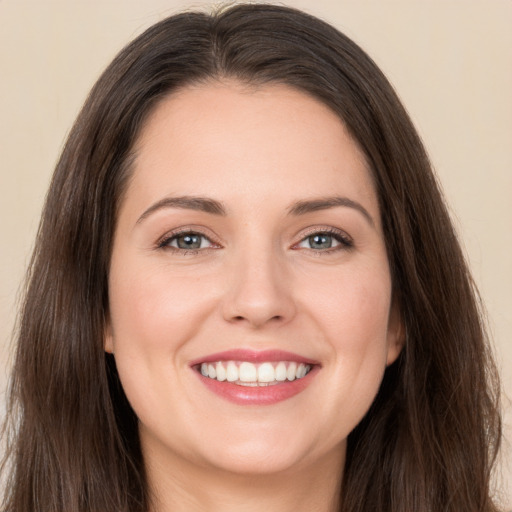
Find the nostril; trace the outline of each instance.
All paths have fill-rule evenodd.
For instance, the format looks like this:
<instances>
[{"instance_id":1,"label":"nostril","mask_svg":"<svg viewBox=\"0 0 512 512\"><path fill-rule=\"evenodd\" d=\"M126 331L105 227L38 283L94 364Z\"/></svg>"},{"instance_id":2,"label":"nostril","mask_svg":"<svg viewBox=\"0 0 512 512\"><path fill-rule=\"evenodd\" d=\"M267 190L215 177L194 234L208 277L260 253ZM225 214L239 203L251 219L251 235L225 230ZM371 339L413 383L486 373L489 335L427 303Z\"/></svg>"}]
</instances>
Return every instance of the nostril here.
<instances>
[{"instance_id":1,"label":"nostril","mask_svg":"<svg viewBox=\"0 0 512 512\"><path fill-rule=\"evenodd\" d=\"M249 319L242 315L236 315L238 316L234 316L233 319L235 321L244 321ZM271 321L279 321L283 320L284 317L280 315L275 315L268 320Z\"/></svg>"}]
</instances>

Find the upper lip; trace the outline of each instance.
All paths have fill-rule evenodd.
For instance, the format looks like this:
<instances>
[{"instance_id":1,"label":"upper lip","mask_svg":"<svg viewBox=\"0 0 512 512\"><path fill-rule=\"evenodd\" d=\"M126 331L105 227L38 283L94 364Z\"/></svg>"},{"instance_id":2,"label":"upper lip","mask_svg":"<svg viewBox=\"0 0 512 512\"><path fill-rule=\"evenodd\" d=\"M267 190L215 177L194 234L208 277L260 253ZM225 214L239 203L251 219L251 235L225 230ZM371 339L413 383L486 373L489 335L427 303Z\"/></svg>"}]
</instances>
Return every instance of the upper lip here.
<instances>
[{"instance_id":1,"label":"upper lip","mask_svg":"<svg viewBox=\"0 0 512 512\"><path fill-rule=\"evenodd\" d=\"M291 352L280 350L262 350L258 351L250 349L245 349L239 348L210 354L194 360L190 362L190 366L195 366L204 363L223 361L244 361L257 363L266 362L270 362L285 361L301 363L312 365L316 365L320 362Z\"/></svg>"}]
</instances>

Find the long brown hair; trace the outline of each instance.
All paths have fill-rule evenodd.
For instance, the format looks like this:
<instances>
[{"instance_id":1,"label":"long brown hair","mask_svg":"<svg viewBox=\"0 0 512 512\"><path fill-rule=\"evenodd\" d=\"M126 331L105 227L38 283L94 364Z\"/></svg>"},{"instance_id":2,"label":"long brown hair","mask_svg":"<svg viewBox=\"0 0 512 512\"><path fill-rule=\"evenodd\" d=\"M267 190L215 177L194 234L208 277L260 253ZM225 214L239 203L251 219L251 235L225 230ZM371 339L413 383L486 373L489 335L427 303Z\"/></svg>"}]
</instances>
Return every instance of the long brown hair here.
<instances>
[{"instance_id":1,"label":"long brown hair","mask_svg":"<svg viewBox=\"0 0 512 512\"><path fill-rule=\"evenodd\" d=\"M2 510L10 512L148 512L149 502L136 418L121 388L113 359L103 351L104 326L108 313L107 278L116 213L130 175L131 148L147 115L163 97L188 84L226 77L253 84L282 83L302 90L324 102L341 117L370 162L379 199L393 283L406 332L406 346L397 362L388 368L377 397L366 417L349 436L342 499L343 512L495 512L490 495L490 474L499 443L498 383L486 336L477 295L425 150L396 94L377 66L356 44L328 24L297 10L269 5L238 5L210 15L193 12L173 16L157 23L122 50L96 83L70 134L51 183L28 276L26 294L18 325L16 358L12 377L8 415L10 431L6 471L8 479Z\"/></svg>"}]
</instances>

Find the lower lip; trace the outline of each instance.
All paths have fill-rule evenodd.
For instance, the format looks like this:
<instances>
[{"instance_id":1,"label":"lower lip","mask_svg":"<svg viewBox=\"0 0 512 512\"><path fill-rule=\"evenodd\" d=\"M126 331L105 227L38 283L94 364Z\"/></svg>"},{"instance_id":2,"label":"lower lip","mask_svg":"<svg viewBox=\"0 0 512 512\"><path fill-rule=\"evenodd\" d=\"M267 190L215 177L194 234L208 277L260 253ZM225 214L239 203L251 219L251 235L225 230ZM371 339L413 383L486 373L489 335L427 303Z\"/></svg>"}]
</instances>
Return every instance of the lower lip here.
<instances>
[{"instance_id":1,"label":"lower lip","mask_svg":"<svg viewBox=\"0 0 512 512\"><path fill-rule=\"evenodd\" d=\"M315 365L307 375L299 379L292 381L286 381L267 386L242 386L225 381L221 382L217 380L205 377L200 373L196 371L202 383L210 390L222 398L239 405L271 405L288 399L300 393L311 383L319 368Z\"/></svg>"}]
</instances>

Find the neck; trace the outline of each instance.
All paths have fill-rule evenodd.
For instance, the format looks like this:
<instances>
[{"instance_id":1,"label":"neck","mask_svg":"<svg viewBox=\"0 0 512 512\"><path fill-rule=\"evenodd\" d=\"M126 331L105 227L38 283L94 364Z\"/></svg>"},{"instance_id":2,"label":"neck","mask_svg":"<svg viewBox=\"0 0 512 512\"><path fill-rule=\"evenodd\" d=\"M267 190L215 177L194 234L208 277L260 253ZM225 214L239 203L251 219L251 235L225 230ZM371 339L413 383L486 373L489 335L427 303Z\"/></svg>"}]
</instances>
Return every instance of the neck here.
<instances>
[{"instance_id":1,"label":"neck","mask_svg":"<svg viewBox=\"0 0 512 512\"><path fill-rule=\"evenodd\" d=\"M147 468L147 475L152 497L151 512L193 512L200 511L247 512L309 512L313 510L320 512L334 512L340 510L340 494L343 469L344 447L335 453L327 455L321 460L302 466L298 464L293 468L278 473L266 474L240 474L221 469L196 465L185 460L158 453L146 454Z\"/></svg>"}]
</instances>

